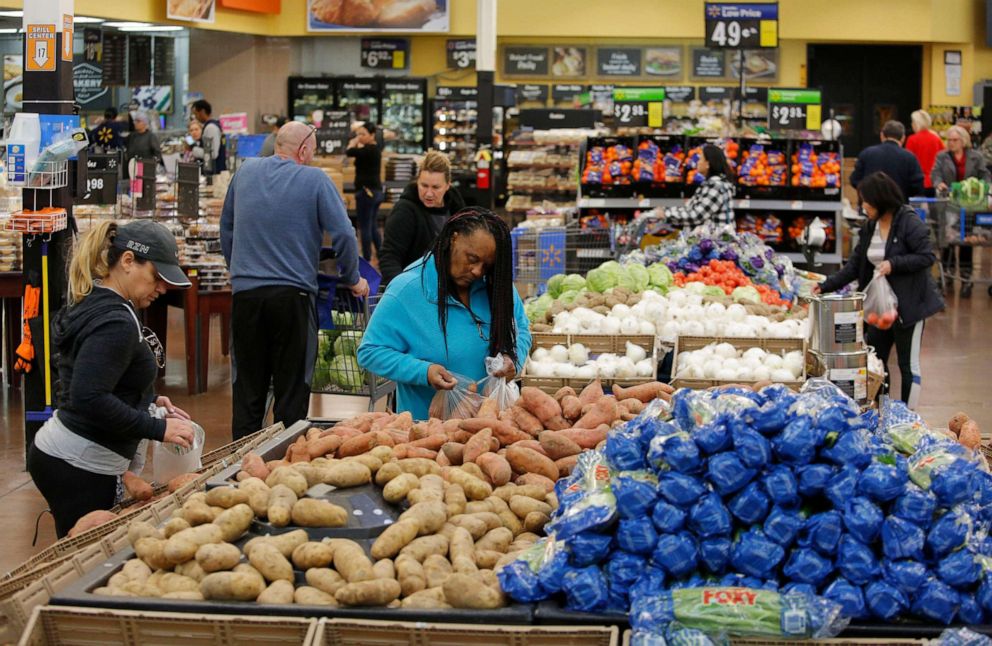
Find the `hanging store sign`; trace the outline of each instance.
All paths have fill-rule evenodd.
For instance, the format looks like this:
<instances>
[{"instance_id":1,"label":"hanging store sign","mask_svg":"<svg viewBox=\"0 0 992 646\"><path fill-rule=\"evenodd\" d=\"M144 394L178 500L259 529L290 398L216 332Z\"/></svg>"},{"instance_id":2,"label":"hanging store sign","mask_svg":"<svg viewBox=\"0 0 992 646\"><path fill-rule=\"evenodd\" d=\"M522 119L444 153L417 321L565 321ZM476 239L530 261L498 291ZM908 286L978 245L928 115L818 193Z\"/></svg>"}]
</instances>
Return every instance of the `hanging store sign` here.
<instances>
[{"instance_id":1,"label":"hanging store sign","mask_svg":"<svg viewBox=\"0 0 992 646\"><path fill-rule=\"evenodd\" d=\"M678 103L688 103L696 98L696 88L693 86L664 86L666 100Z\"/></svg>"},{"instance_id":2,"label":"hanging store sign","mask_svg":"<svg viewBox=\"0 0 992 646\"><path fill-rule=\"evenodd\" d=\"M705 86L699 88L699 98L703 103L707 103L723 101L729 101L734 98L737 88L730 86Z\"/></svg>"},{"instance_id":3,"label":"hanging store sign","mask_svg":"<svg viewBox=\"0 0 992 646\"><path fill-rule=\"evenodd\" d=\"M778 3L730 3L706 2L705 9L706 46L712 48L748 49L761 48L774 48L778 46Z\"/></svg>"},{"instance_id":4,"label":"hanging store sign","mask_svg":"<svg viewBox=\"0 0 992 646\"><path fill-rule=\"evenodd\" d=\"M455 100L475 100L478 96L478 91L477 87L447 86L438 86L436 89L436 98L440 99Z\"/></svg>"},{"instance_id":5,"label":"hanging store sign","mask_svg":"<svg viewBox=\"0 0 992 646\"><path fill-rule=\"evenodd\" d=\"M535 47L505 47L503 51L503 75L530 76L546 76L549 72L549 53L547 48Z\"/></svg>"},{"instance_id":6,"label":"hanging store sign","mask_svg":"<svg viewBox=\"0 0 992 646\"><path fill-rule=\"evenodd\" d=\"M547 85L541 84L522 84L517 86L515 91L517 104L526 102L539 103L542 105L546 104L549 96L549 89Z\"/></svg>"},{"instance_id":7,"label":"hanging store sign","mask_svg":"<svg viewBox=\"0 0 992 646\"><path fill-rule=\"evenodd\" d=\"M698 79L705 80L722 79L727 76L725 52L721 50L695 47L692 50L692 77Z\"/></svg>"},{"instance_id":8,"label":"hanging store sign","mask_svg":"<svg viewBox=\"0 0 992 646\"><path fill-rule=\"evenodd\" d=\"M618 126L660 128L663 120L663 103L665 99L665 89L660 87L650 88L637 88L624 87L613 89L613 114Z\"/></svg>"},{"instance_id":9,"label":"hanging store sign","mask_svg":"<svg viewBox=\"0 0 992 646\"><path fill-rule=\"evenodd\" d=\"M173 38L169 37L153 37L153 54L154 64L152 85L173 85L175 82L175 42Z\"/></svg>"},{"instance_id":10,"label":"hanging store sign","mask_svg":"<svg viewBox=\"0 0 992 646\"><path fill-rule=\"evenodd\" d=\"M56 62L58 55L56 48L56 29L54 24L28 24L25 29L25 37L26 41L25 50L25 72L54 72L56 68Z\"/></svg>"},{"instance_id":11,"label":"hanging store sign","mask_svg":"<svg viewBox=\"0 0 992 646\"><path fill-rule=\"evenodd\" d=\"M79 57L73 68L73 85L75 101L88 110L100 107L110 107L109 88L102 84L102 70L98 65L84 61L86 57Z\"/></svg>"},{"instance_id":12,"label":"hanging store sign","mask_svg":"<svg viewBox=\"0 0 992 646\"><path fill-rule=\"evenodd\" d=\"M475 67L476 55L476 41L473 39L448 39L446 47L446 53L447 67L453 69L471 69Z\"/></svg>"},{"instance_id":13,"label":"hanging store sign","mask_svg":"<svg viewBox=\"0 0 992 646\"><path fill-rule=\"evenodd\" d=\"M597 51L597 74L601 76L622 77L636 77L641 75L641 64L642 50L635 48L607 48L599 47Z\"/></svg>"},{"instance_id":14,"label":"hanging store sign","mask_svg":"<svg viewBox=\"0 0 992 646\"><path fill-rule=\"evenodd\" d=\"M102 51L102 62L103 86L122 86L126 84L127 35L120 33L104 32L103 36Z\"/></svg>"},{"instance_id":15,"label":"hanging store sign","mask_svg":"<svg viewBox=\"0 0 992 646\"><path fill-rule=\"evenodd\" d=\"M768 104L769 128L775 130L819 130L821 126L822 104L821 90L811 89L789 89L773 88L768 91Z\"/></svg>"},{"instance_id":16,"label":"hanging store sign","mask_svg":"<svg viewBox=\"0 0 992 646\"><path fill-rule=\"evenodd\" d=\"M582 94L588 92L588 86L577 84L554 84L551 91L551 95L553 103L573 103L577 101Z\"/></svg>"},{"instance_id":17,"label":"hanging store sign","mask_svg":"<svg viewBox=\"0 0 992 646\"><path fill-rule=\"evenodd\" d=\"M317 142L317 152L322 155L342 154L347 146L350 134L351 115L347 110L325 112L321 127L316 130L315 134Z\"/></svg>"},{"instance_id":18,"label":"hanging store sign","mask_svg":"<svg viewBox=\"0 0 992 646\"><path fill-rule=\"evenodd\" d=\"M361 66L366 68L379 69L407 69L409 62L409 50L410 44L408 39L376 39L362 38L361 43Z\"/></svg>"}]
</instances>

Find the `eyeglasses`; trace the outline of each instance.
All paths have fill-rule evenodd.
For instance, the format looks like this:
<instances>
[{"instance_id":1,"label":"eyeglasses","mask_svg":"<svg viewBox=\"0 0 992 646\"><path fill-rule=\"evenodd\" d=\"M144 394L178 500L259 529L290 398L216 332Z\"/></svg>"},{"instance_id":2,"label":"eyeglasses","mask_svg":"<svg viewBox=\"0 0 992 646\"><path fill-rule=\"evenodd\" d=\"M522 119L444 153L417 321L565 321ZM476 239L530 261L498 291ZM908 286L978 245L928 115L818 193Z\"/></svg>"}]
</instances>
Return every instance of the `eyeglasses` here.
<instances>
[{"instance_id":1,"label":"eyeglasses","mask_svg":"<svg viewBox=\"0 0 992 646\"><path fill-rule=\"evenodd\" d=\"M156 364L159 369L164 369L166 365L166 359L164 347L155 333L145 325L141 332L143 339L149 346L155 358Z\"/></svg>"},{"instance_id":2,"label":"eyeglasses","mask_svg":"<svg viewBox=\"0 0 992 646\"><path fill-rule=\"evenodd\" d=\"M310 125L311 130L304 138L301 143L298 149L297 156L302 159L303 155L303 151L307 141L311 137L309 136L314 136L316 143L316 133L317 129L314 125Z\"/></svg>"}]
</instances>

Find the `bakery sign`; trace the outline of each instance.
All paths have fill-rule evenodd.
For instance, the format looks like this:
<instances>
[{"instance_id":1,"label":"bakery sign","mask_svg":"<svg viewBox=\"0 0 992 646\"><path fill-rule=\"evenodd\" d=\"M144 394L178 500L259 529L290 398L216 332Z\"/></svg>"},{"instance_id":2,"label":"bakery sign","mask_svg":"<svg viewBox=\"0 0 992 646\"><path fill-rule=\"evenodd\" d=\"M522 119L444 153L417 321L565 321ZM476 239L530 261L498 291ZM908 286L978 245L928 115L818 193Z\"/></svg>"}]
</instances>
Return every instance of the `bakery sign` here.
<instances>
[{"instance_id":1,"label":"bakery sign","mask_svg":"<svg viewBox=\"0 0 992 646\"><path fill-rule=\"evenodd\" d=\"M109 94L109 88L103 85L102 80L103 73L101 67L90 63L83 62L73 65L73 88L76 102L83 106L89 106Z\"/></svg>"}]
</instances>

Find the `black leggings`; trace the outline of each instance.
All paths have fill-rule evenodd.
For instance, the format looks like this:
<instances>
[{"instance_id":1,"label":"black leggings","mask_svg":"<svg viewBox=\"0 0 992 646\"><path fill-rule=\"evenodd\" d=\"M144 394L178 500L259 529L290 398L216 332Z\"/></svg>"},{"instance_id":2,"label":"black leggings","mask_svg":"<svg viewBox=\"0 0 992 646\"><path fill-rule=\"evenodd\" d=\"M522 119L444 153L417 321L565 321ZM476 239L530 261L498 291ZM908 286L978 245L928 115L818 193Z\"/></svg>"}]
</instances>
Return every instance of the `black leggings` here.
<instances>
[{"instance_id":1,"label":"black leggings","mask_svg":"<svg viewBox=\"0 0 992 646\"><path fill-rule=\"evenodd\" d=\"M96 474L73 466L61 459L50 456L32 445L28 449L28 470L35 484L46 500L54 517L57 537L63 539L81 517L92 511L99 510L109 510L114 506L117 486L117 476Z\"/></svg>"}]
</instances>

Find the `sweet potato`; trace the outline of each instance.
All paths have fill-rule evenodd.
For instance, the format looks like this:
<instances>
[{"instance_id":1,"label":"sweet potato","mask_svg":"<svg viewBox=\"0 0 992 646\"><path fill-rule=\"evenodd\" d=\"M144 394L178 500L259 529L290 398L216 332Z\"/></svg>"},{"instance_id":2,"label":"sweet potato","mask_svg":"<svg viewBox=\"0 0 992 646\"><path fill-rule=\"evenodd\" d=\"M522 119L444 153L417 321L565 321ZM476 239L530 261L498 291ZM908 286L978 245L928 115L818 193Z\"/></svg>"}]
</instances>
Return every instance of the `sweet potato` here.
<instances>
[{"instance_id":1,"label":"sweet potato","mask_svg":"<svg viewBox=\"0 0 992 646\"><path fill-rule=\"evenodd\" d=\"M466 443L463 454L463 462L475 462L477 457L489 451L493 434L491 428L484 428L478 432Z\"/></svg>"},{"instance_id":2,"label":"sweet potato","mask_svg":"<svg viewBox=\"0 0 992 646\"><path fill-rule=\"evenodd\" d=\"M370 431L354 437L346 439L339 447L337 453L338 457L346 457L353 456L369 452L374 447L379 445L379 439L375 433Z\"/></svg>"},{"instance_id":3,"label":"sweet potato","mask_svg":"<svg viewBox=\"0 0 992 646\"><path fill-rule=\"evenodd\" d=\"M468 431L460 430L457 430L446 433L446 436L449 441L454 442L461 444L465 444L472 437L473 433Z\"/></svg>"},{"instance_id":4,"label":"sweet potato","mask_svg":"<svg viewBox=\"0 0 992 646\"><path fill-rule=\"evenodd\" d=\"M529 485L536 485L544 488L547 493L553 492L556 481L545 476L535 473L528 473L520 476L514 481L515 484L524 486Z\"/></svg>"},{"instance_id":5,"label":"sweet potato","mask_svg":"<svg viewBox=\"0 0 992 646\"><path fill-rule=\"evenodd\" d=\"M481 405L479 410L476 415L479 418L498 419L498 402L494 399L486 398Z\"/></svg>"},{"instance_id":6,"label":"sweet potato","mask_svg":"<svg viewBox=\"0 0 992 646\"><path fill-rule=\"evenodd\" d=\"M568 423L563 419L560 405L549 395L536 387L524 387L521 391L520 404L523 408L539 419L546 429L561 430L568 427Z\"/></svg>"},{"instance_id":7,"label":"sweet potato","mask_svg":"<svg viewBox=\"0 0 992 646\"><path fill-rule=\"evenodd\" d=\"M126 471L123 477L123 484L129 496L136 500L142 501L151 499L154 494L154 491L151 485L139 476L130 471Z\"/></svg>"},{"instance_id":8,"label":"sweet potato","mask_svg":"<svg viewBox=\"0 0 992 646\"><path fill-rule=\"evenodd\" d=\"M948 425L949 430L956 436L959 436L963 425L970 420L969 416L963 412L958 412L949 420Z\"/></svg>"},{"instance_id":9,"label":"sweet potato","mask_svg":"<svg viewBox=\"0 0 992 646\"><path fill-rule=\"evenodd\" d=\"M522 431L531 435L535 435L545 428L539 419L521 407L514 404L510 409L511 418L516 426Z\"/></svg>"},{"instance_id":10,"label":"sweet potato","mask_svg":"<svg viewBox=\"0 0 992 646\"><path fill-rule=\"evenodd\" d=\"M344 440L339 436L331 435L311 439L307 444L307 451L311 460L320 457L332 454L340 447Z\"/></svg>"},{"instance_id":11,"label":"sweet potato","mask_svg":"<svg viewBox=\"0 0 992 646\"><path fill-rule=\"evenodd\" d=\"M633 399L637 399L644 403L650 402L663 395L669 395L675 390L667 384L655 381L625 388L617 384L613 384L612 391L617 400Z\"/></svg>"},{"instance_id":12,"label":"sweet potato","mask_svg":"<svg viewBox=\"0 0 992 646\"><path fill-rule=\"evenodd\" d=\"M67 535L71 537L99 526L117 518L118 515L106 510L96 510L83 515L69 531Z\"/></svg>"},{"instance_id":13,"label":"sweet potato","mask_svg":"<svg viewBox=\"0 0 992 646\"><path fill-rule=\"evenodd\" d=\"M565 457L578 454L582 451L581 447L573 441L559 432L553 431L543 431L539 436L540 443L543 448L546 455L553 461Z\"/></svg>"},{"instance_id":14,"label":"sweet potato","mask_svg":"<svg viewBox=\"0 0 992 646\"><path fill-rule=\"evenodd\" d=\"M619 417L619 411L617 405L617 401L615 397L604 396L595 404L592 410L582 416L575 424L574 428L581 429L594 429L603 424L610 425Z\"/></svg>"},{"instance_id":15,"label":"sweet potato","mask_svg":"<svg viewBox=\"0 0 992 646\"><path fill-rule=\"evenodd\" d=\"M564 430L558 433L574 442L583 449L594 449L601 442L606 439L610 427L606 423L592 429L577 428Z\"/></svg>"},{"instance_id":16,"label":"sweet potato","mask_svg":"<svg viewBox=\"0 0 992 646\"><path fill-rule=\"evenodd\" d=\"M581 416L582 405L577 396L572 395L568 395L561 400L561 404L564 418L569 422L573 422Z\"/></svg>"},{"instance_id":17,"label":"sweet potato","mask_svg":"<svg viewBox=\"0 0 992 646\"><path fill-rule=\"evenodd\" d=\"M289 461L284 459L278 460L273 460L265 462L264 465L270 473L276 469L285 466L289 466Z\"/></svg>"},{"instance_id":18,"label":"sweet potato","mask_svg":"<svg viewBox=\"0 0 992 646\"><path fill-rule=\"evenodd\" d=\"M433 451L437 451L441 449L443 445L448 441L444 434L438 433L439 434L429 435L423 438L409 442L409 446L419 448L428 449Z\"/></svg>"},{"instance_id":19,"label":"sweet potato","mask_svg":"<svg viewBox=\"0 0 992 646\"><path fill-rule=\"evenodd\" d=\"M452 465L462 465L465 445L457 442L446 442L441 448L442 451Z\"/></svg>"},{"instance_id":20,"label":"sweet potato","mask_svg":"<svg viewBox=\"0 0 992 646\"><path fill-rule=\"evenodd\" d=\"M601 381L597 379L586 386L579 395L579 399L582 406L593 404L600 399L601 399L604 394L602 387Z\"/></svg>"},{"instance_id":21,"label":"sweet potato","mask_svg":"<svg viewBox=\"0 0 992 646\"><path fill-rule=\"evenodd\" d=\"M543 455L547 455L547 454L544 448L538 440L531 438L533 439L524 440L513 443L513 446L515 446L532 449Z\"/></svg>"},{"instance_id":22,"label":"sweet potato","mask_svg":"<svg viewBox=\"0 0 992 646\"><path fill-rule=\"evenodd\" d=\"M503 445L509 445L518 442L533 439L533 435L518 429L505 423L501 423L493 427L493 433L496 439Z\"/></svg>"},{"instance_id":23,"label":"sweet potato","mask_svg":"<svg viewBox=\"0 0 992 646\"><path fill-rule=\"evenodd\" d=\"M571 474L572 471L576 466L579 455L577 454L561 458L555 461L555 465L559 470L559 477L566 477Z\"/></svg>"},{"instance_id":24,"label":"sweet potato","mask_svg":"<svg viewBox=\"0 0 992 646\"><path fill-rule=\"evenodd\" d=\"M578 396L574 389L569 386L564 386L557 391L553 397L557 401L558 401L560 404L564 397L569 396Z\"/></svg>"},{"instance_id":25,"label":"sweet potato","mask_svg":"<svg viewBox=\"0 0 992 646\"><path fill-rule=\"evenodd\" d=\"M394 455L397 459L414 458L421 458L433 460L437 458L437 451L424 448L411 446L410 444L402 444L394 447Z\"/></svg>"},{"instance_id":26,"label":"sweet potato","mask_svg":"<svg viewBox=\"0 0 992 646\"><path fill-rule=\"evenodd\" d=\"M551 459L531 449L521 447L514 445L507 449L506 458L514 472L522 474L533 473L543 476L552 481L557 480L559 472Z\"/></svg>"},{"instance_id":27,"label":"sweet potato","mask_svg":"<svg viewBox=\"0 0 992 646\"><path fill-rule=\"evenodd\" d=\"M640 413L645 409L645 404L639 400L634 398L618 401L618 406L621 411L626 413L635 415Z\"/></svg>"},{"instance_id":28,"label":"sweet potato","mask_svg":"<svg viewBox=\"0 0 992 646\"><path fill-rule=\"evenodd\" d=\"M492 452L487 452L477 457L474 463L478 464L490 481L495 486L500 486L508 483L512 475L512 470L510 465L504 457Z\"/></svg>"},{"instance_id":29,"label":"sweet potato","mask_svg":"<svg viewBox=\"0 0 992 646\"><path fill-rule=\"evenodd\" d=\"M977 424L974 420L969 419L960 426L959 441L963 446L973 450L978 450L981 444L981 435L980 430Z\"/></svg>"},{"instance_id":30,"label":"sweet potato","mask_svg":"<svg viewBox=\"0 0 992 646\"><path fill-rule=\"evenodd\" d=\"M360 429L348 426L339 425L325 432L328 434L332 434L342 438L343 441L358 436L368 431L368 429Z\"/></svg>"}]
</instances>

